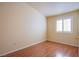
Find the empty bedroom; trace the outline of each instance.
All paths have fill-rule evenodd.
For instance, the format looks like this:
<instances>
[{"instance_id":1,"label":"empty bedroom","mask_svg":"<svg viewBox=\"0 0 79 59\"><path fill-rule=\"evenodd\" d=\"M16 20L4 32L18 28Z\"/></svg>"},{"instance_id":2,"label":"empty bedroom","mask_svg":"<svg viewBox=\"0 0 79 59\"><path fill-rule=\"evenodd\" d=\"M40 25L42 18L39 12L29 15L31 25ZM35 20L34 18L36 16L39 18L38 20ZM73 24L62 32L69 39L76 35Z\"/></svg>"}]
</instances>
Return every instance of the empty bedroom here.
<instances>
[{"instance_id":1,"label":"empty bedroom","mask_svg":"<svg viewBox=\"0 0 79 59\"><path fill-rule=\"evenodd\" d=\"M0 56L3 57L79 57L79 2L0 2Z\"/></svg>"}]
</instances>

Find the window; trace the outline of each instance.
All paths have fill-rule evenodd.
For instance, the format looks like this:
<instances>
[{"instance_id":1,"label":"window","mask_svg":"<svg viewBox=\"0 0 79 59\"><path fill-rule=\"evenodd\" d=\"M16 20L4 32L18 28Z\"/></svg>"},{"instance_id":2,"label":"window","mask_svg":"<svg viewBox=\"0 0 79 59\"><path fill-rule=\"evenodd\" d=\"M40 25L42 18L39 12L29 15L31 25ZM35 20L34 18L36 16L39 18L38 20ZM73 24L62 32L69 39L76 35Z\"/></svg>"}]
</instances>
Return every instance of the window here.
<instances>
[{"instance_id":1,"label":"window","mask_svg":"<svg viewBox=\"0 0 79 59\"><path fill-rule=\"evenodd\" d=\"M71 19L65 19L64 22L64 31L66 32L70 32L71 30Z\"/></svg>"},{"instance_id":2,"label":"window","mask_svg":"<svg viewBox=\"0 0 79 59\"><path fill-rule=\"evenodd\" d=\"M57 27L56 31L58 32L62 32L62 20L57 20Z\"/></svg>"},{"instance_id":3,"label":"window","mask_svg":"<svg viewBox=\"0 0 79 59\"><path fill-rule=\"evenodd\" d=\"M56 31L59 32L71 32L71 19L63 19L65 20L60 19L62 20L57 20L56 23Z\"/></svg>"}]
</instances>

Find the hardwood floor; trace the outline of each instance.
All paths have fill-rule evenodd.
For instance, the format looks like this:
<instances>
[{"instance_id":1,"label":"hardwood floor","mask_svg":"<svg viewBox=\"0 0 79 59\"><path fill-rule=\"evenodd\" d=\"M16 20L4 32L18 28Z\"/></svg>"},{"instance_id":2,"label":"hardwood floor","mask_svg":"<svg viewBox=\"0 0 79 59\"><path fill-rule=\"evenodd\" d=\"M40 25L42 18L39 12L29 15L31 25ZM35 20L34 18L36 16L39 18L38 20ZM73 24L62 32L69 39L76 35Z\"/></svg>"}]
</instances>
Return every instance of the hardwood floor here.
<instances>
[{"instance_id":1,"label":"hardwood floor","mask_svg":"<svg viewBox=\"0 0 79 59\"><path fill-rule=\"evenodd\" d=\"M46 41L41 43L40 43L27 48L20 50L10 54L3 56L6 57L77 57L77 47L75 47L68 45L58 43L54 42Z\"/></svg>"}]
</instances>

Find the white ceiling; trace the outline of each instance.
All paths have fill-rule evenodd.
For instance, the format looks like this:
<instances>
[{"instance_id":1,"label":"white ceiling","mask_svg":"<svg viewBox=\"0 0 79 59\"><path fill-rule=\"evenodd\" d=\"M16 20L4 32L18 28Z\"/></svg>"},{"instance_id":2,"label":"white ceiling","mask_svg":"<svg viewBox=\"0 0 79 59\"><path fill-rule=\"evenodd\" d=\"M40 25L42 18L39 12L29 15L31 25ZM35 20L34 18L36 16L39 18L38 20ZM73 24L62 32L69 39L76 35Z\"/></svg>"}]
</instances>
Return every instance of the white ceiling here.
<instances>
[{"instance_id":1,"label":"white ceiling","mask_svg":"<svg viewBox=\"0 0 79 59\"><path fill-rule=\"evenodd\" d=\"M79 2L30 2L26 3L28 4L39 11L41 13L45 16L50 16L57 15L63 13L64 13L74 10L79 9Z\"/></svg>"}]
</instances>

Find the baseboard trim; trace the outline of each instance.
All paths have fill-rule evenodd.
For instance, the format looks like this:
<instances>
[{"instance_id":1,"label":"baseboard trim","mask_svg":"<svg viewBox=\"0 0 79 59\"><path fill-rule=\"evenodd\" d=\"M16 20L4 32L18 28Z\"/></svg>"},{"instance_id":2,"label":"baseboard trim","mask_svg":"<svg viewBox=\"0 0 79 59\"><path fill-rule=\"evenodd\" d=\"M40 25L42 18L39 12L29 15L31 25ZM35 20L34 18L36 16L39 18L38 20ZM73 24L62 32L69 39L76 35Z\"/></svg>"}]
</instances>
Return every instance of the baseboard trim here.
<instances>
[{"instance_id":1,"label":"baseboard trim","mask_svg":"<svg viewBox=\"0 0 79 59\"><path fill-rule=\"evenodd\" d=\"M55 41L51 40L47 40L47 41L54 42L61 44L67 45L75 47L76 47L78 46L67 44L67 43Z\"/></svg>"},{"instance_id":2,"label":"baseboard trim","mask_svg":"<svg viewBox=\"0 0 79 59\"><path fill-rule=\"evenodd\" d=\"M27 48L36 44L38 44L47 40L42 40L44 41L37 42L33 44L22 47L11 51L9 51L0 55L0 56L4 56L11 53L21 50L25 48Z\"/></svg>"}]
</instances>

